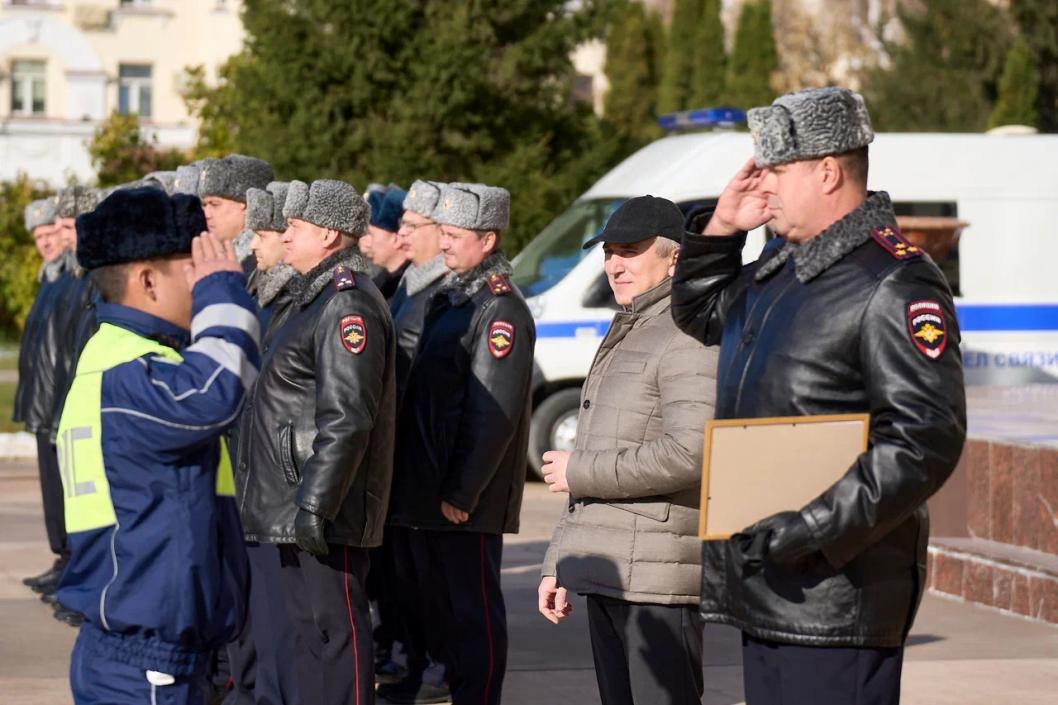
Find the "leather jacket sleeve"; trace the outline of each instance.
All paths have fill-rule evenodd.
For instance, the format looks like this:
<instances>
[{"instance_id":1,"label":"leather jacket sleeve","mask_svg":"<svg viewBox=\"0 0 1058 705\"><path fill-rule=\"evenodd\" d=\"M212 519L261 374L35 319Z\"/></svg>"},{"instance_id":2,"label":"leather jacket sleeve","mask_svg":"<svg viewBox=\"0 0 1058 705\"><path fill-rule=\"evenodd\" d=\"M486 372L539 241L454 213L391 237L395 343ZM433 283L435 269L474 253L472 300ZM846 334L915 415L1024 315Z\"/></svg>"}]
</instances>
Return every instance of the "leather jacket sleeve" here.
<instances>
[{"instance_id":1,"label":"leather jacket sleeve","mask_svg":"<svg viewBox=\"0 0 1058 705\"><path fill-rule=\"evenodd\" d=\"M929 260L919 260L896 269L882 281L867 306L861 325L861 367L870 401L869 448L837 483L801 511L825 557L837 570L895 528L942 486L953 470L961 454L966 428L965 395L957 324L953 303L939 271ZM946 347L936 360L917 349L909 323L909 305L922 301L938 302L946 320Z\"/></svg>"},{"instance_id":2,"label":"leather jacket sleeve","mask_svg":"<svg viewBox=\"0 0 1058 705\"><path fill-rule=\"evenodd\" d=\"M675 331L673 337L660 354L665 361L659 368L657 381L664 433L659 437L635 447L596 451L577 450L571 455L567 468L567 480L572 496L610 500L643 498L676 493L700 486L703 447L702 434L707 419L712 417L715 394L715 353L707 353L698 342Z\"/></svg>"},{"instance_id":3,"label":"leather jacket sleeve","mask_svg":"<svg viewBox=\"0 0 1058 705\"><path fill-rule=\"evenodd\" d=\"M315 367L317 371L315 424L317 430L312 446L312 454L302 467L302 479L296 502L298 506L331 521L336 517L354 480L353 473L361 464L374 423L380 412L384 391L384 377L388 356L392 354L387 348L388 315L381 310L378 303L359 290L351 290L332 297L314 330ZM342 320L355 315L362 319L366 341L360 353L351 352L342 341Z\"/></svg>"},{"instance_id":4,"label":"leather jacket sleeve","mask_svg":"<svg viewBox=\"0 0 1058 705\"><path fill-rule=\"evenodd\" d=\"M452 452L441 488L441 499L466 512L474 513L480 495L500 466L519 419L524 412L532 370L535 341L535 330L524 304L514 297L495 297L478 317L478 328L471 357L471 366L465 388L462 414L457 437L452 445ZM504 357L498 358L490 351L489 332L496 321L505 321L514 327L513 347Z\"/></svg>"},{"instance_id":5,"label":"leather jacket sleeve","mask_svg":"<svg viewBox=\"0 0 1058 705\"><path fill-rule=\"evenodd\" d=\"M741 287L739 274L742 269L742 252L746 239L746 233L723 237L685 233L675 270L672 288L672 316L678 327L692 337L708 345L719 345L728 303L733 299ZM748 283L748 272L745 278Z\"/></svg>"}]
</instances>

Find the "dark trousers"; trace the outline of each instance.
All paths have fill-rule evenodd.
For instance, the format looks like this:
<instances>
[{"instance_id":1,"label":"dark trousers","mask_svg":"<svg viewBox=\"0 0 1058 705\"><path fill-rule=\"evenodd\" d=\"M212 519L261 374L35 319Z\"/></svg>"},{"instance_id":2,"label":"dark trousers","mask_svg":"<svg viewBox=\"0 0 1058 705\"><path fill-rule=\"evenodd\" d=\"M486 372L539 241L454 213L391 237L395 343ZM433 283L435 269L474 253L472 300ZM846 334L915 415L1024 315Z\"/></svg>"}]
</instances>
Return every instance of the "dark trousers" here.
<instances>
[{"instance_id":1,"label":"dark trousers","mask_svg":"<svg viewBox=\"0 0 1058 705\"><path fill-rule=\"evenodd\" d=\"M503 538L499 535L460 531L413 530L409 532L423 607L431 617L427 625L431 652L439 654L444 662L453 705L496 705L500 703L507 656L507 630L505 606L500 584Z\"/></svg>"},{"instance_id":2,"label":"dark trousers","mask_svg":"<svg viewBox=\"0 0 1058 705\"><path fill-rule=\"evenodd\" d=\"M208 696L207 680L204 675L173 677L171 683L155 678L153 685L148 679L147 673L143 668L126 664L114 659L101 656L92 649L84 630L91 627L84 626L79 634L71 654L70 685L75 705L144 705L151 703L174 705L206 705Z\"/></svg>"},{"instance_id":3,"label":"dark trousers","mask_svg":"<svg viewBox=\"0 0 1058 705\"><path fill-rule=\"evenodd\" d=\"M899 703L903 648L837 648L791 645L757 639L743 634L743 662L744 684L747 705L819 705L895 705Z\"/></svg>"},{"instance_id":4,"label":"dark trousers","mask_svg":"<svg viewBox=\"0 0 1058 705\"><path fill-rule=\"evenodd\" d=\"M589 627L597 680L603 705L699 705L703 692L702 653L702 621L696 605L669 605L639 604L589 593L587 600Z\"/></svg>"},{"instance_id":5,"label":"dark trousers","mask_svg":"<svg viewBox=\"0 0 1058 705\"><path fill-rule=\"evenodd\" d=\"M280 585L284 601L275 609L285 609L297 634L298 648L294 660L297 686L301 702L322 705L372 705L375 701L373 642L369 607L365 586L369 565L367 549L331 544L329 555L317 557L289 545L280 545Z\"/></svg>"},{"instance_id":6,"label":"dark trousers","mask_svg":"<svg viewBox=\"0 0 1058 705\"><path fill-rule=\"evenodd\" d=\"M386 527L382 545L369 551L372 568L369 574L367 586L369 598L376 604L378 612L378 624L374 632L375 645L379 649L378 658L390 658L394 644L398 641L405 642L404 623L395 591L393 560L391 556L392 548L389 544L390 527Z\"/></svg>"},{"instance_id":7,"label":"dark trousers","mask_svg":"<svg viewBox=\"0 0 1058 705\"><path fill-rule=\"evenodd\" d=\"M253 702L257 705L296 705L302 701L298 696L294 663L296 655L301 648L296 629L285 609L280 570L280 548L273 544L247 543L247 550L251 580L248 627L252 638L250 645L256 664L252 690ZM231 658L233 678L237 670L235 658Z\"/></svg>"},{"instance_id":8,"label":"dark trousers","mask_svg":"<svg viewBox=\"0 0 1058 705\"><path fill-rule=\"evenodd\" d=\"M41 431L36 433L37 451L45 528L51 551L58 556L67 554L67 541L64 512L64 492L56 448L50 439L50 431Z\"/></svg>"},{"instance_id":9,"label":"dark trousers","mask_svg":"<svg viewBox=\"0 0 1058 705\"><path fill-rule=\"evenodd\" d=\"M416 572L411 534L413 530L403 527L387 526L382 548L387 587L391 592L397 613L401 621L401 631L409 678L418 681L429 664L428 651L439 661L440 657L436 651L437 647L430 648L425 624L435 616L423 610L424 605L419 593L420 578Z\"/></svg>"}]
</instances>

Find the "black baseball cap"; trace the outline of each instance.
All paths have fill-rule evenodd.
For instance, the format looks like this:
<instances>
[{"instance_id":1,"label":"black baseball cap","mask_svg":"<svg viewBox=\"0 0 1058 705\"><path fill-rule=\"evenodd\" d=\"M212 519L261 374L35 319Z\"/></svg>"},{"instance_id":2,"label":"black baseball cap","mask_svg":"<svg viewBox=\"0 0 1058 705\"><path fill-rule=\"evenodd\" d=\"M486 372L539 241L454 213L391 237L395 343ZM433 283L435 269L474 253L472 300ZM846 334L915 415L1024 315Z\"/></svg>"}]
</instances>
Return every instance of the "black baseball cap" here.
<instances>
[{"instance_id":1,"label":"black baseball cap","mask_svg":"<svg viewBox=\"0 0 1058 705\"><path fill-rule=\"evenodd\" d=\"M630 243L642 241L656 236L670 239L681 243L684 231L684 218L678 206L670 200L650 195L646 195L630 199L620 206L610 217L602 231L583 245L583 249L588 249L600 242L621 243Z\"/></svg>"}]
</instances>

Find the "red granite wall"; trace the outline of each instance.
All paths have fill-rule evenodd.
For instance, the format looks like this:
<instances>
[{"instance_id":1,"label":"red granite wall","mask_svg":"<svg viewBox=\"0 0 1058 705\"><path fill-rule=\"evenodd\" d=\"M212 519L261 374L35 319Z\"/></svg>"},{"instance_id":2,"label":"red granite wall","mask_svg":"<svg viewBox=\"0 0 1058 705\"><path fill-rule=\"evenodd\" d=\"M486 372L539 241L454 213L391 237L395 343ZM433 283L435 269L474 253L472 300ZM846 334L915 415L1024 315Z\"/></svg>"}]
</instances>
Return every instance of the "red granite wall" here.
<instances>
[{"instance_id":1,"label":"red granite wall","mask_svg":"<svg viewBox=\"0 0 1058 705\"><path fill-rule=\"evenodd\" d=\"M929 570L930 590L1058 625L1058 448L1025 446L971 439L950 482L929 504L933 518Z\"/></svg>"}]
</instances>

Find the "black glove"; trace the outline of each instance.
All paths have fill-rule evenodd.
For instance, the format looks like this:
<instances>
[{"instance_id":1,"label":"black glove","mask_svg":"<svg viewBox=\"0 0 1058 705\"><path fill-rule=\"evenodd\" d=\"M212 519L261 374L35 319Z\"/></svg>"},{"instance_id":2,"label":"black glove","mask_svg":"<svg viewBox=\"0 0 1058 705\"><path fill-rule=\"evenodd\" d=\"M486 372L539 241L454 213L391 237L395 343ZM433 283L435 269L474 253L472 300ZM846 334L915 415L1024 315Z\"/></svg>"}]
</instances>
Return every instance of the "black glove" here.
<instances>
[{"instance_id":1,"label":"black glove","mask_svg":"<svg viewBox=\"0 0 1058 705\"><path fill-rule=\"evenodd\" d=\"M325 518L299 507L294 523L295 544L302 550L317 556L326 556L330 551L325 539Z\"/></svg>"},{"instance_id":2,"label":"black glove","mask_svg":"<svg viewBox=\"0 0 1058 705\"><path fill-rule=\"evenodd\" d=\"M746 529L744 533L754 535L767 534L767 547L764 558L774 564L784 566L795 565L819 550L809 527L799 512L785 511L769 517Z\"/></svg>"}]
</instances>

